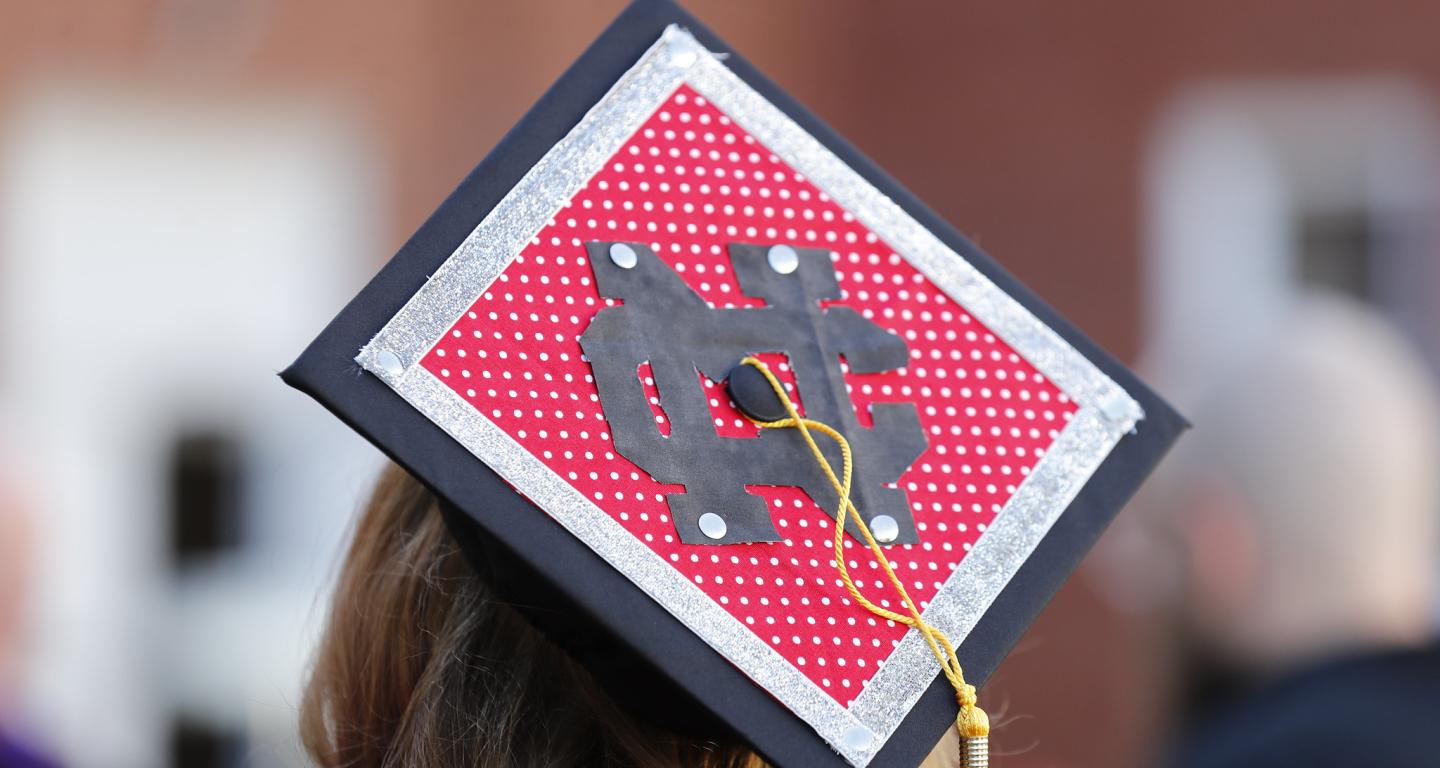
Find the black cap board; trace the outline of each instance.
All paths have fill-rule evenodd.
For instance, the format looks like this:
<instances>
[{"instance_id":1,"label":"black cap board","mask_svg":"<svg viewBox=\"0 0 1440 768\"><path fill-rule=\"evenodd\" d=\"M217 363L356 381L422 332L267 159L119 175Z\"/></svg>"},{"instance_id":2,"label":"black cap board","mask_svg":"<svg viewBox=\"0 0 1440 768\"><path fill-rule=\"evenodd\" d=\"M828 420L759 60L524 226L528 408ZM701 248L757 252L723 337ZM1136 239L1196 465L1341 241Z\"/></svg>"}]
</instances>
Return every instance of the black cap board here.
<instances>
[{"instance_id":1,"label":"black cap board","mask_svg":"<svg viewBox=\"0 0 1440 768\"><path fill-rule=\"evenodd\" d=\"M501 571L501 592L532 610L537 626L584 662L622 700L646 699L636 710L680 731L730 730L779 766L915 766L956 719L956 697L922 631L864 608L846 583L898 615L912 599L924 622L955 642L967 681L983 682L1185 426L1183 419L1130 373L681 8L662 0L639 0L611 25L282 376L329 409L435 491L468 551ZM854 475L838 561L834 549L838 490L819 460L839 474L845 458L838 441L818 437L823 425L847 445ZM817 430L815 451L788 416L785 399Z\"/></svg>"}]
</instances>

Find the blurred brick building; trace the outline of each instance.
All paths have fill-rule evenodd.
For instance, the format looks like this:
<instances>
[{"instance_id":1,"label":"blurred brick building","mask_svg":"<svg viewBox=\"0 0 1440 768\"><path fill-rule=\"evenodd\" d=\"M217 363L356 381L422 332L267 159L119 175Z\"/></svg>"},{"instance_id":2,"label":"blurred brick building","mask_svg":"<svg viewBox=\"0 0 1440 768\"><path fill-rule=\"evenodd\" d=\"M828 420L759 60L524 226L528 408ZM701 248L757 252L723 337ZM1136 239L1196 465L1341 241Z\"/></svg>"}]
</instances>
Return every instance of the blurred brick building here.
<instances>
[{"instance_id":1,"label":"blurred brick building","mask_svg":"<svg viewBox=\"0 0 1440 768\"><path fill-rule=\"evenodd\" d=\"M690 10L1111 351L1132 363L1145 356L1179 379L1192 364L1164 350L1194 335L1229 339L1239 328L1174 315L1169 308L1216 304L1188 278L1209 269L1184 249L1214 230L1255 229L1249 242L1214 241L1227 254L1213 280L1257 282L1245 248L1273 248L1282 283L1326 283L1385 305L1432 351L1438 344L1426 296L1435 285L1433 238L1421 222L1431 213L1429 101L1440 98L1440 5L1420 2L1118 2L1105 4L961 3L886 4L853 0L694 2ZM246 116L321 111L320 136L333 129L359 148L375 196L341 282L352 288L396 248L619 9L619 1L494 3L123 0L99 3L6 3L0 28L0 128L54 90L92 98L141 99L226 120L237 104ZM1009 766L1110 766L1134 764L1152 745L1161 723L1166 660L1145 612L1120 613L1083 577L1068 585L998 674L989 694L1014 721L1000 732L1000 749L1024 751L998 762ZM1275 155L1267 179L1245 181L1246 166L1234 170L1260 202L1203 218L1206 200L1229 195L1231 176L1204 177L1185 158L1205 155L1208 139L1186 127L1230 116L1243 123L1241 143ZM1374 157L1391 150L1417 181L1394 193L1373 190ZM1244 215L1267 205L1277 213L1258 224ZM1165 215L1195 209L1198 216L1176 225ZM1388 134L1392 116L1414 129ZM0 253L0 284L11 265ZM1167 248L1184 264L1167 268ZM1294 180L1304 196L1283 193Z\"/></svg>"}]
</instances>

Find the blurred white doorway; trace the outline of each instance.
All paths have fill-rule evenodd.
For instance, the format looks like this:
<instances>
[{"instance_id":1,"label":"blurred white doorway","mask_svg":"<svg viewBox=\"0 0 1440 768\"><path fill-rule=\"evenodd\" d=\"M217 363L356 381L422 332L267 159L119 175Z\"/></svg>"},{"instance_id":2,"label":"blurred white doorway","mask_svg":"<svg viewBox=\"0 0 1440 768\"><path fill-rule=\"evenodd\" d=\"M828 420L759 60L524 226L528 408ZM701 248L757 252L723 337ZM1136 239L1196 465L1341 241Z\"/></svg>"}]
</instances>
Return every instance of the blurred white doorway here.
<instances>
[{"instance_id":1,"label":"blurred white doorway","mask_svg":"<svg viewBox=\"0 0 1440 768\"><path fill-rule=\"evenodd\" d=\"M282 385L274 376L355 292L378 259L380 207L375 155L344 110L308 101L146 91L115 84L51 83L32 87L0 129L0 402L12 425L3 437L23 465L25 492L38 520L38 569L24 676L26 715L68 766L302 765L293 735L299 680L322 604L317 596L336 558L341 535L378 462L378 454L315 405Z\"/></svg>"},{"instance_id":2,"label":"blurred white doorway","mask_svg":"<svg viewBox=\"0 0 1440 768\"><path fill-rule=\"evenodd\" d=\"M1375 77L1343 80L1254 81L1195 86L1174 99L1158 121L1145 157L1146 329L1143 368L1183 411L1215 380L1246 360L1290 302L1305 291L1334 291L1377 308L1407 335L1435 372L1440 371L1440 117L1423 89L1403 79ZM1356 407L1364 407L1364 393L1356 393Z\"/></svg>"},{"instance_id":3,"label":"blurred white doorway","mask_svg":"<svg viewBox=\"0 0 1440 768\"><path fill-rule=\"evenodd\" d=\"M1194 86L1173 99L1156 124L1144 161L1147 290L1145 359L1148 369L1182 400L1187 387L1246 354L1249 342L1302 290L1331 290L1374 305L1391 316L1440 369L1440 248L1435 221L1440 209L1440 120L1424 91L1403 80L1380 77L1343 80L1245 81Z\"/></svg>"}]
</instances>

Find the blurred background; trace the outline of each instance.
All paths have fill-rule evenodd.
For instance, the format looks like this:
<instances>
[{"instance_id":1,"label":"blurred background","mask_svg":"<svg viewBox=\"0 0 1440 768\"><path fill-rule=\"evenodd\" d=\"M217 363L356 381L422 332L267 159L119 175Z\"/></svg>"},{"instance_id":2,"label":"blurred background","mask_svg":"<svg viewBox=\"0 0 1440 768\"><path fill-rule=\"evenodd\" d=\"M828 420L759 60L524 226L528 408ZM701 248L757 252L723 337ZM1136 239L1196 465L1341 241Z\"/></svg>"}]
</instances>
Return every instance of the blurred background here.
<instances>
[{"instance_id":1,"label":"blurred background","mask_svg":"<svg viewBox=\"0 0 1440 768\"><path fill-rule=\"evenodd\" d=\"M1430 372L1440 360L1440 247L1434 225L1440 198L1440 4L1335 2L878 3L859 0L690 1L693 12L1114 354L1134 365L1198 424L1195 449L1133 503L987 687L1003 767L1153 765L1222 690L1339 651L1423 644L1437 617ZM621 8L619 0L514 3L233 0L14 1L0 1L0 734L0 766L302 766L293 728L299 685L347 524L381 460L361 439L274 378ZM1278 569L1336 597L1302 611L1304 586L1268 581ZM1320 451L1342 426L1356 450ZM1230 632L1282 614L1275 631ZM1333 413L1385 414L1337 426ZM1348 608L1382 604L1373 621ZM1366 585L1343 595L1324 582Z\"/></svg>"}]
</instances>

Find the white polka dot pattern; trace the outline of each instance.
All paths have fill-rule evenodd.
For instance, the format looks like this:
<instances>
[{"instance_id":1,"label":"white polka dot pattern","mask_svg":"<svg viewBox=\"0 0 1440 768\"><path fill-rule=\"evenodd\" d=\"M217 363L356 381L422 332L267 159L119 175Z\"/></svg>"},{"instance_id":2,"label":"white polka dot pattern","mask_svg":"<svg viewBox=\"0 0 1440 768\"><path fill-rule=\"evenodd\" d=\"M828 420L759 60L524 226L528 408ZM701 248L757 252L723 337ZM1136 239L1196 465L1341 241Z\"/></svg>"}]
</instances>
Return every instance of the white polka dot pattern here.
<instances>
[{"instance_id":1,"label":"white polka dot pattern","mask_svg":"<svg viewBox=\"0 0 1440 768\"><path fill-rule=\"evenodd\" d=\"M741 295L725 253L728 243L783 243L830 249L844 297L839 301L907 340L911 364L898 372L845 376L862 425L869 426L869 405L878 402L915 403L930 446L899 482L913 507L921 544L888 549L898 574L916 599L926 604L1013 493L1076 409L1065 395L835 203L687 86L682 86L535 238L422 361L423 365L713 598L842 704L849 705L902 637L904 628L875 618L849 600L834 570L830 517L797 488L747 486L770 503L782 543L722 546L683 545L676 535L664 496L684 487L661 485L616 452L578 338L605 301L596 294L583 243L596 240L645 242L713 306L754 306L763 302ZM847 539L848 559L857 583L882 605L900 609L867 551ZM704 380L718 434L739 438L756 434L715 383ZM659 431L668 435L669 425L646 365L636 372L646 387ZM794 388L783 355L765 359Z\"/></svg>"}]
</instances>

